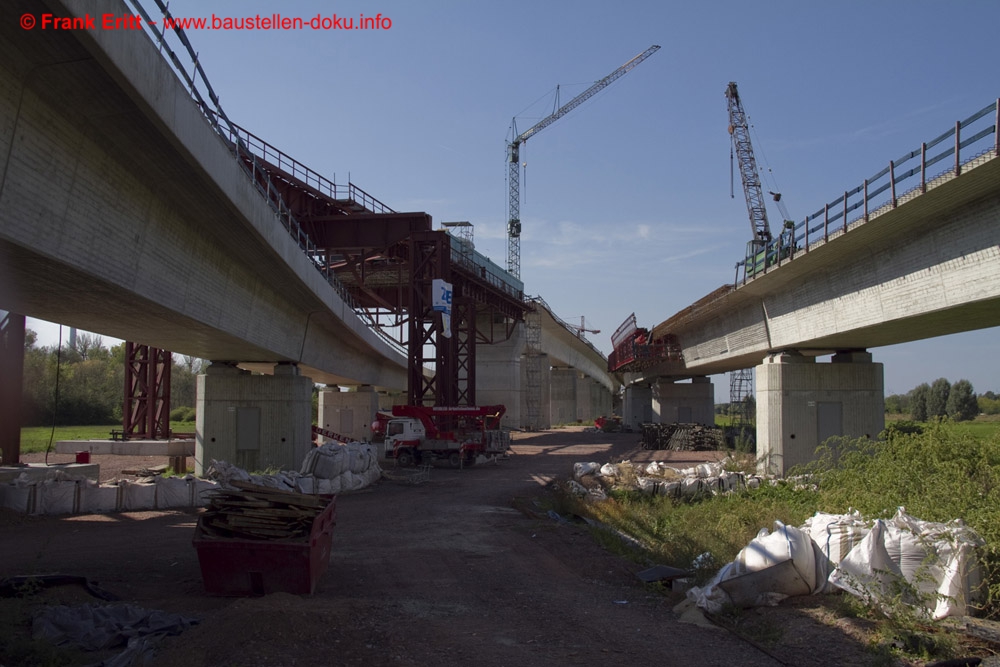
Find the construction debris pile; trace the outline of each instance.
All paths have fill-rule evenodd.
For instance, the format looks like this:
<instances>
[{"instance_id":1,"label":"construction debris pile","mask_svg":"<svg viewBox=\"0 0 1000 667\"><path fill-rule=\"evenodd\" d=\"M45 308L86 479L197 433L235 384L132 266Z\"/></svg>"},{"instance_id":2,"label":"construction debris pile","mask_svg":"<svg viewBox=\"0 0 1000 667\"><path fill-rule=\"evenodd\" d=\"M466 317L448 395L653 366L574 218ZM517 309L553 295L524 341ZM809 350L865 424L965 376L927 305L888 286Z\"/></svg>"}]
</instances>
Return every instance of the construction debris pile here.
<instances>
[{"instance_id":1,"label":"construction debris pile","mask_svg":"<svg viewBox=\"0 0 1000 667\"><path fill-rule=\"evenodd\" d=\"M642 423L641 428L641 447L648 450L680 450L713 451L726 449L726 444L724 431L717 427L693 423L670 423L670 424L652 423Z\"/></svg>"},{"instance_id":2,"label":"construction debris pile","mask_svg":"<svg viewBox=\"0 0 1000 667\"><path fill-rule=\"evenodd\" d=\"M632 490L654 495L662 495L680 499L691 499L708 494L719 494L747 488L755 488L772 481L760 476L725 469L731 464L728 458L714 463L704 463L690 468L678 469L659 462L644 464L625 461L615 464L611 463L581 462L574 464L574 479L569 482L569 492L594 501L606 498L605 490L616 489Z\"/></svg>"},{"instance_id":3,"label":"construction debris pile","mask_svg":"<svg viewBox=\"0 0 1000 667\"><path fill-rule=\"evenodd\" d=\"M236 489L220 489L213 492L201 521L201 528L207 536L221 538L305 540L309 537L315 520L329 505L330 497L307 495L276 490L238 481L233 483Z\"/></svg>"}]
</instances>

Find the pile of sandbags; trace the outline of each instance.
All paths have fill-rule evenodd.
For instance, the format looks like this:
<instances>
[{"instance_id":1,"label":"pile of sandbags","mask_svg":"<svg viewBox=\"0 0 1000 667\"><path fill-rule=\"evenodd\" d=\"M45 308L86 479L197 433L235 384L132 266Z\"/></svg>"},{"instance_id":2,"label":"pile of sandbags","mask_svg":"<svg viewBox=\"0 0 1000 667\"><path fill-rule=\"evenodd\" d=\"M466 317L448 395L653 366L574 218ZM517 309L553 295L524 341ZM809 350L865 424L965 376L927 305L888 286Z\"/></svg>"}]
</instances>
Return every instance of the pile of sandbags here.
<instances>
[{"instance_id":1,"label":"pile of sandbags","mask_svg":"<svg viewBox=\"0 0 1000 667\"><path fill-rule=\"evenodd\" d=\"M882 608L891 615L893 604L906 603L931 619L968 615L982 584L979 552L986 543L959 519L944 523L923 521L907 515L901 507L891 520L864 521L857 512L840 515L817 513L797 529L777 522L772 533L765 529L705 586L690 588L687 597L708 612L717 613L729 604L746 607L773 604L785 597L844 590Z\"/></svg>"}]
</instances>

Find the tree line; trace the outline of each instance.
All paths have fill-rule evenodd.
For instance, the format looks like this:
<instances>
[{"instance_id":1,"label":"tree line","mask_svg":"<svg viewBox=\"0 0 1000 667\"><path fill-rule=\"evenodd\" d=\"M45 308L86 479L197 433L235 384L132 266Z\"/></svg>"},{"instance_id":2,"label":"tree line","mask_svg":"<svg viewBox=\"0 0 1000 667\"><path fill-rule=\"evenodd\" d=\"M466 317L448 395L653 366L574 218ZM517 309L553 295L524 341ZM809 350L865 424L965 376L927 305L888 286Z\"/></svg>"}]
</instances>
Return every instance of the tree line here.
<instances>
[{"instance_id":1,"label":"tree line","mask_svg":"<svg viewBox=\"0 0 1000 667\"><path fill-rule=\"evenodd\" d=\"M100 336L84 333L76 337L73 345L37 347L37 333L29 329L25 336L24 373L21 419L24 426L121 424L123 416L125 369L125 344L121 343L110 348L105 347ZM194 414L196 377L201 368L201 359L174 355L171 377L171 414L181 408L188 408L187 414Z\"/></svg>"},{"instance_id":2,"label":"tree line","mask_svg":"<svg viewBox=\"0 0 1000 667\"><path fill-rule=\"evenodd\" d=\"M938 418L949 418L955 421L966 421L974 419L978 414L1000 414L1000 400L994 392L988 391L981 396L977 396L971 383L963 378L951 384L946 378L940 378L931 383L924 383L904 394L896 394L885 397L885 409L888 414L909 414L913 421L926 421Z\"/></svg>"}]
</instances>

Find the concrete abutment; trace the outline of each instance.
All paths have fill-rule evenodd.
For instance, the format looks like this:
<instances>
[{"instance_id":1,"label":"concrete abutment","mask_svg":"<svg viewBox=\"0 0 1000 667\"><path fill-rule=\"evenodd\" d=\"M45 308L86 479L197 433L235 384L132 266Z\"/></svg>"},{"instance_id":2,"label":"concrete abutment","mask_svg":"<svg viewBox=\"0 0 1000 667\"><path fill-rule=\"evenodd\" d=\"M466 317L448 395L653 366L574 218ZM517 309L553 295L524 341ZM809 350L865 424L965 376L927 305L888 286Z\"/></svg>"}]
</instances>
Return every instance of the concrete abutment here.
<instances>
[{"instance_id":1,"label":"concrete abutment","mask_svg":"<svg viewBox=\"0 0 1000 667\"><path fill-rule=\"evenodd\" d=\"M301 374L294 364L276 364L273 375L255 375L227 362L213 362L197 380L197 405L195 474L202 476L213 460L223 460L249 471L277 468L283 470L298 470L312 444L311 424L312 418L311 400L313 382Z\"/></svg>"},{"instance_id":2,"label":"concrete abutment","mask_svg":"<svg viewBox=\"0 0 1000 667\"><path fill-rule=\"evenodd\" d=\"M793 351L771 354L756 368L757 452L760 471L783 476L793 467L814 460L817 448L829 438L835 436L876 438L885 427L883 364L872 362L872 354L861 351L839 352L828 362L821 362Z\"/></svg>"}]
</instances>

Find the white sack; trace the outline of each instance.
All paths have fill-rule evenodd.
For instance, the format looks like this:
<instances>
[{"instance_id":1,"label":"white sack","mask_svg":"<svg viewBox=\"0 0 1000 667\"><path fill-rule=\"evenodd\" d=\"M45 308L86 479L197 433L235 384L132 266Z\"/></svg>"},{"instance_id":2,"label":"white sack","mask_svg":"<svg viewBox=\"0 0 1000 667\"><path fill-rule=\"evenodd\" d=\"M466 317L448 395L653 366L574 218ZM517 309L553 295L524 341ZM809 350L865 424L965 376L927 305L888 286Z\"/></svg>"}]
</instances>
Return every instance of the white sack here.
<instances>
[{"instance_id":1,"label":"white sack","mask_svg":"<svg viewBox=\"0 0 1000 667\"><path fill-rule=\"evenodd\" d=\"M871 531L842 561L829 578L831 583L864 599L875 600L897 597L903 589L910 587L910 594L904 595L903 601L922 608L934 619L965 615L981 581L978 552L985 542L959 519L946 524L922 521L907 515L901 508L890 521L877 520Z\"/></svg>"}]
</instances>

